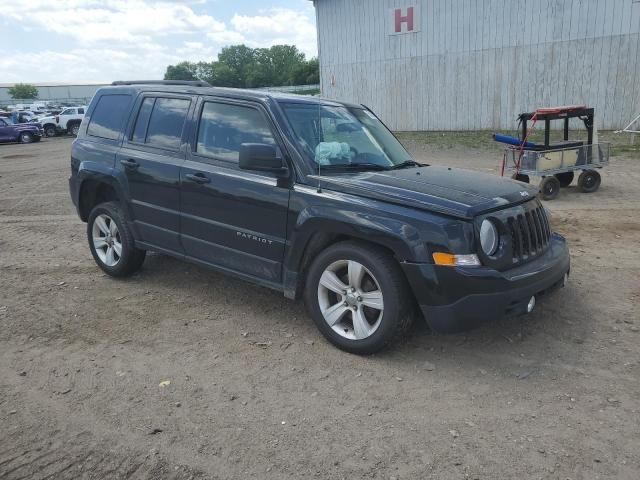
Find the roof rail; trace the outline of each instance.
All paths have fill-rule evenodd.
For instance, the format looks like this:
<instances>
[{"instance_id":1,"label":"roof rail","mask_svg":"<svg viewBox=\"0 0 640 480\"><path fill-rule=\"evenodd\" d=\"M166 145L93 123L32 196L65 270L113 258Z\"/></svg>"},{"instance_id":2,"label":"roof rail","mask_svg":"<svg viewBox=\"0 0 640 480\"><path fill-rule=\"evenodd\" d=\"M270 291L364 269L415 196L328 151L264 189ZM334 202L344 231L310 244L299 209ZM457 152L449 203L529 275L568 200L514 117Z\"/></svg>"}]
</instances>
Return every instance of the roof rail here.
<instances>
[{"instance_id":1,"label":"roof rail","mask_svg":"<svg viewBox=\"0 0 640 480\"><path fill-rule=\"evenodd\" d=\"M194 81L172 80L133 80L131 81L113 81L112 84L113 86L124 85L138 85L142 84L159 85L178 85L198 87L212 87L209 83L205 81Z\"/></svg>"}]
</instances>

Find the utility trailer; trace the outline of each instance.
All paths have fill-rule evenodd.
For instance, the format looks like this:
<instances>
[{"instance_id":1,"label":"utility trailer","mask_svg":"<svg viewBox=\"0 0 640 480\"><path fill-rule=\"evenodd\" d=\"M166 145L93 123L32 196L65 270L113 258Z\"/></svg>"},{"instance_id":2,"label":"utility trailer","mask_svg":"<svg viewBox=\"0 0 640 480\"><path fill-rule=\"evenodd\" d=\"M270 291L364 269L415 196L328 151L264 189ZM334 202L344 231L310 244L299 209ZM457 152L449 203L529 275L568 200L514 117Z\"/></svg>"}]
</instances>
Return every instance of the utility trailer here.
<instances>
[{"instance_id":1,"label":"utility trailer","mask_svg":"<svg viewBox=\"0 0 640 480\"><path fill-rule=\"evenodd\" d=\"M594 142L597 132L594 128L594 109L584 106L564 106L562 107L540 108L533 112L522 113L518 116L519 126L519 137L514 137L498 134L494 134L494 140L509 145L503 155L502 174L511 173L512 178L529 184L531 176L541 177L540 188L543 199L550 200L557 198L561 187L567 187L573 182L576 170L581 172L577 182L581 191L587 193L595 192L601 184L601 177L597 169L603 168L609 161L610 144ZM579 118L584 124L587 134L586 142L569 139L569 127L571 118ZM529 138L537 122L544 122L544 144L530 142ZM551 126L553 121L563 121L563 141L551 143Z\"/></svg>"}]
</instances>

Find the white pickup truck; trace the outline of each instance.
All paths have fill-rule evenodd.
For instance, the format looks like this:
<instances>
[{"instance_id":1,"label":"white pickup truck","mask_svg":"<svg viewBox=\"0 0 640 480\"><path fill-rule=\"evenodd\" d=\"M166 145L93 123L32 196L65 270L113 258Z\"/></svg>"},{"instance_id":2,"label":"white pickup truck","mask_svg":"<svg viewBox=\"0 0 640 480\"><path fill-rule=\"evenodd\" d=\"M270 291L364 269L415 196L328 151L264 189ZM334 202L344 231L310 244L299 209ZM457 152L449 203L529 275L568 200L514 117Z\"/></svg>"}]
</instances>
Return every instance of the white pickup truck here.
<instances>
[{"instance_id":1,"label":"white pickup truck","mask_svg":"<svg viewBox=\"0 0 640 480\"><path fill-rule=\"evenodd\" d=\"M51 137L61 133L69 133L75 136L78 132L81 123L87 108L86 106L80 106L76 107L68 107L63 110L57 115L48 116L39 118L38 122L42 125L44 132L47 137Z\"/></svg>"}]
</instances>

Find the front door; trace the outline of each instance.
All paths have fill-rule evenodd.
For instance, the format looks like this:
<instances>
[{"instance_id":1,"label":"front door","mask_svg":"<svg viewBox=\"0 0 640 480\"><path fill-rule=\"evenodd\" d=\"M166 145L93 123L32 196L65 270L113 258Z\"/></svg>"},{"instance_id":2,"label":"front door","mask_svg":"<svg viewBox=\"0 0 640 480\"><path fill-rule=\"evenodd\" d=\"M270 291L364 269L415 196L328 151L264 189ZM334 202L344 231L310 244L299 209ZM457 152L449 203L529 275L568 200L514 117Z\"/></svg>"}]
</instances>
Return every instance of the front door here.
<instances>
[{"instance_id":1,"label":"front door","mask_svg":"<svg viewBox=\"0 0 640 480\"><path fill-rule=\"evenodd\" d=\"M220 99L208 98L199 102L197 109L199 121L193 134L190 157L184 164L180 172L181 195L181 237L186 256L215 266L276 284L281 283L282 265L286 239L286 225L290 188L279 186L276 176L269 174L239 170L238 155L241 143L262 143L277 144L266 112L255 102L232 102Z\"/></svg>"},{"instance_id":2,"label":"front door","mask_svg":"<svg viewBox=\"0 0 640 480\"><path fill-rule=\"evenodd\" d=\"M192 98L165 94L145 94L136 104L137 114L130 126L129 133L116 157L116 167L122 170L127 179L131 219L136 232L136 238L148 246L163 251L183 254L179 238L179 206L180 198L179 185L180 171L185 159L185 149L182 137Z\"/></svg>"},{"instance_id":3,"label":"front door","mask_svg":"<svg viewBox=\"0 0 640 480\"><path fill-rule=\"evenodd\" d=\"M7 141L11 139L12 129L4 119L0 118L0 141Z\"/></svg>"}]
</instances>

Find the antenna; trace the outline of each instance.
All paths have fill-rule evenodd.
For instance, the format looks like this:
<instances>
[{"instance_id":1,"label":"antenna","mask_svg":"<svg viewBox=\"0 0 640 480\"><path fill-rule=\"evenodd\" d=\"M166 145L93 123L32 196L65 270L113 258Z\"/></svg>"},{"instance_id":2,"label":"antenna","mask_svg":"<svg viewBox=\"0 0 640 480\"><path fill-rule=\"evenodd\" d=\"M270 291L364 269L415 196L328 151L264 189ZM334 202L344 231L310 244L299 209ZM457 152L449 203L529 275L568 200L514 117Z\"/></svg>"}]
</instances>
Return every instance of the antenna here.
<instances>
[{"instance_id":1,"label":"antenna","mask_svg":"<svg viewBox=\"0 0 640 480\"><path fill-rule=\"evenodd\" d=\"M317 104L317 140L318 144L316 146L316 151L320 141L321 118L321 106L319 102ZM317 193L322 193L321 182L321 162L319 157L317 161L318 165L318 178Z\"/></svg>"}]
</instances>

